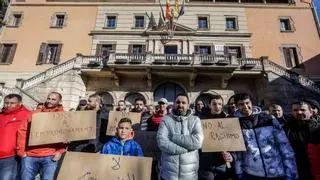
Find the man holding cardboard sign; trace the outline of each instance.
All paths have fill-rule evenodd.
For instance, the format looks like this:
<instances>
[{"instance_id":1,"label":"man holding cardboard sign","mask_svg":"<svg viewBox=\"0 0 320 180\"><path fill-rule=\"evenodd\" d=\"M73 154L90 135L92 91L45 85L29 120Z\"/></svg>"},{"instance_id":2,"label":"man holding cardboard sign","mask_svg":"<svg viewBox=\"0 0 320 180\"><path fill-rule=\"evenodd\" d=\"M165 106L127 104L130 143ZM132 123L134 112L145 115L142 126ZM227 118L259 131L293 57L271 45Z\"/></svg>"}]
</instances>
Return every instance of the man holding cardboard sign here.
<instances>
[{"instance_id":1,"label":"man holding cardboard sign","mask_svg":"<svg viewBox=\"0 0 320 180\"><path fill-rule=\"evenodd\" d=\"M17 146L18 154L22 159L21 179L26 180L35 179L36 175L40 170L42 173L42 178L48 180L53 180L54 176L57 166L57 161L59 161L63 152L65 151L66 145L62 143L45 145L35 146L28 146L27 144L29 131L28 128L31 122L25 122L18 131ZM37 112L59 112L63 111L63 107L61 104L62 97L60 93L56 92L53 92L48 95L44 106L42 109L38 109Z\"/></svg>"},{"instance_id":2,"label":"man holding cardboard sign","mask_svg":"<svg viewBox=\"0 0 320 180\"><path fill-rule=\"evenodd\" d=\"M96 111L96 116L95 129L96 135L94 139L87 140L75 141L71 142L69 146L69 151L80 152L99 152L103 146L103 144L109 140L109 137L106 136L107 117L107 113L104 108L103 110L102 107L101 98L98 94L94 94L89 96L87 106L83 109L86 110Z\"/></svg>"},{"instance_id":3,"label":"man holding cardboard sign","mask_svg":"<svg viewBox=\"0 0 320 180\"><path fill-rule=\"evenodd\" d=\"M233 158L229 152L223 151L217 152L216 149L212 149L212 147L222 147L227 143L221 143L229 141L229 142L234 143L231 141L237 141L237 139L230 138L226 138L219 140L217 136L224 135L233 135L232 129L227 129L223 124L225 119L221 119L217 123L214 121L202 121L205 136L205 142L203 148L199 152L200 157L199 170L199 180L224 180L228 178L232 178L234 174L231 170L231 163L233 162ZM203 112L200 116L201 119L208 119L227 118L227 114L222 111L223 103L223 98L219 95L213 95L210 99L209 103L210 108L208 112ZM244 146L243 140L241 136L240 126L238 126L239 133L235 133L241 137L243 146ZM234 122L231 121L229 124Z\"/></svg>"}]
</instances>

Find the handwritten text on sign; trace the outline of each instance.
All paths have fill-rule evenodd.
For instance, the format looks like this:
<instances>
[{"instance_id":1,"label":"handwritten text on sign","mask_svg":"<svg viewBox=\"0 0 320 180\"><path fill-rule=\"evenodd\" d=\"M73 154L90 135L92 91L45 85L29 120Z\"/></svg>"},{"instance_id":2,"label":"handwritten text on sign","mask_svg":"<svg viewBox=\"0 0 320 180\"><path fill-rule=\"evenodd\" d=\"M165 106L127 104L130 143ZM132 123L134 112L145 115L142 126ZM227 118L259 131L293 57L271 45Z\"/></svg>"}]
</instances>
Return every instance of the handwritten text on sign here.
<instances>
[{"instance_id":1,"label":"handwritten text on sign","mask_svg":"<svg viewBox=\"0 0 320 180\"><path fill-rule=\"evenodd\" d=\"M57 112L35 113L33 114L31 124L31 129L29 139L29 146L37 145L57 143L61 142L70 141L92 139L96 138L96 111L78 111L76 112Z\"/></svg>"},{"instance_id":2,"label":"handwritten text on sign","mask_svg":"<svg viewBox=\"0 0 320 180\"><path fill-rule=\"evenodd\" d=\"M211 152L234 151L244 151L246 150L243 138L241 129L238 118L224 118L222 119L215 119L201 120L204 134L204 142L202 147L202 151L205 152Z\"/></svg>"},{"instance_id":3,"label":"handwritten text on sign","mask_svg":"<svg viewBox=\"0 0 320 180\"><path fill-rule=\"evenodd\" d=\"M71 152L67 152L63 161L62 166L58 174L58 180L72 179L77 180L101 180L105 179L112 180L150 180L151 174L152 158L140 157L126 156L110 155L106 155L86 153Z\"/></svg>"},{"instance_id":4,"label":"handwritten text on sign","mask_svg":"<svg viewBox=\"0 0 320 180\"><path fill-rule=\"evenodd\" d=\"M131 119L133 127L140 124L141 113L130 112L112 111L110 111L109 114L108 120L108 124L106 134L111 136L114 135L115 135L116 129L118 125L118 122L123 118L127 118Z\"/></svg>"},{"instance_id":5,"label":"handwritten text on sign","mask_svg":"<svg viewBox=\"0 0 320 180\"><path fill-rule=\"evenodd\" d=\"M158 148L156 136L157 136L157 132L151 131L135 131L134 140L138 142L142 149L145 157L151 157L154 159L159 159L161 154L161 152L159 148Z\"/></svg>"}]
</instances>

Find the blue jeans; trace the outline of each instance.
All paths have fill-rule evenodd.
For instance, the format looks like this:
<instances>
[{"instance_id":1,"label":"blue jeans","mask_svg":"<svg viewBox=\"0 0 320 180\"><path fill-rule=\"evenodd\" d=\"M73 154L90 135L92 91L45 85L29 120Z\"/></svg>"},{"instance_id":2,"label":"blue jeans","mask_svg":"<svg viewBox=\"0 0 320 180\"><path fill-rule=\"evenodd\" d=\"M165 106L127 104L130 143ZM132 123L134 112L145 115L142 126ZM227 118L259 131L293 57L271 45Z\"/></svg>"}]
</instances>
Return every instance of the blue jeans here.
<instances>
[{"instance_id":1,"label":"blue jeans","mask_svg":"<svg viewBox=\"0 0 320 180\"><path fill-rule=\"evenodd\" d=\"M0 159L0 180L15 180L17 175L18 162L16 157L14 156L12 157L11 157Z\"/></svg>"},{"instance_id":2,"label":"blue jeans","mask_svg":"<svg viewBox=\"0 0 320 180\"><path fill-rule=\"evenodd\" d=\"M55 175L55 173L57 166L57 162L56 162L52 160L53 156L46 156L44 157L28 157L22 158L21 176L21 180L34 180L36 176L40 171L41 173L41 179L44 180L53 180Z\"/></svg>"}]
</instances>

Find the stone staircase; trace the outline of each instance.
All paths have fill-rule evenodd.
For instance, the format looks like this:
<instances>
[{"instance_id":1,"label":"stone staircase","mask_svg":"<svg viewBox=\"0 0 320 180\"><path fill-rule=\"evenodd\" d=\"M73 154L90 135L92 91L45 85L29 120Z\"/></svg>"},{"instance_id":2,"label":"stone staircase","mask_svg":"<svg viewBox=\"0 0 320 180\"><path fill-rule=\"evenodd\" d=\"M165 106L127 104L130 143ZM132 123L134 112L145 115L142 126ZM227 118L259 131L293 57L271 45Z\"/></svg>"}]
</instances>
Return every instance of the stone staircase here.
<instances>
[{"instance_id":1,"label":"stone staircase","mask_svg":"<svg viewBox=\"0 0 320 180\"><path fill-rule=\"evenodd\" d=\"M67 77L72 79L71 76L76 76L76 79L78 79L78 84L81 84L81 76L76 74L83 68L87 68L90 66L86 66L91 62L99 62L103 64L101 57L91 56L84 56L78 53L77 56L67 61L56 66L54 66L30 78L25 80L21 79L17 79L17 84L15 88L0 87L0 94L5 95L12 93L17 93L21 94L31 100L35 104L41 101L39 99L43 99L44 94L42 94L37 90L40 86L48 92L56 89L55 85L60 83L65 80L62 77L50 86L48 85L43 85L47 82L73 70L74 70L73 74ZM320 90L318 86L311 80L305 77L294 72L284 68L271 61L266 57L262 57L260 58L253 58L237 59L238 70L241 71L243 66L249 65L255 68L250 70L257 70L263 72L276 74L279 77L283 78L292 83L296 86L300 86L309 91L311 91L320 96ZM75 101L71 103L76 104L79 98L78 96L75 100L69 99L69 101ZM83 94L86 92L81 92L77 94ZM68 82L73 83L73 79ZM111 60L110 63L114 63Z\"/></svg>"}]
</instances>

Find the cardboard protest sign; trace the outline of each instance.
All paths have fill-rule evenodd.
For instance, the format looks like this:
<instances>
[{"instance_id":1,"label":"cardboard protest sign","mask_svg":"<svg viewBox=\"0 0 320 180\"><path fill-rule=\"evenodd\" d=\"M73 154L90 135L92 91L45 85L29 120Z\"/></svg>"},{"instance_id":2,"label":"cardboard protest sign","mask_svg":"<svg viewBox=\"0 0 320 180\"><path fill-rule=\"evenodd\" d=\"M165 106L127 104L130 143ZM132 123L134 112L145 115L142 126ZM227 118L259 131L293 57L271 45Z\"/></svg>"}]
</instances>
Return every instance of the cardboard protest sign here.
<instances>
[{"instance_id":1,"label":"cardboard protest sign","mask_svg":"<svg viewBox=\"0 0 320 180\"><path fill-rule=\"evenodd\" d=\"M204 136L204 140L202 148L203 153L204 152L211 152L234 151L245 151L246 149L244 142L242 133L238 118L224 118L220 119L215 119L201 120L203 129Z\"/></svg>"},{"instance_id":2,"label":"cardboard protest sign","mask_svg":"<svg viewBox=\"0 0 320 180\"><path fill-rule=\"evenodd\" d=\"M70 141L92 139L96 139L96 111L78 111L76 112L51 112L35 113L32 115L31 128L28 145L30 146L48 144Z\"/></svg>"},{"instance_id":3,"label":"cardboard protest sign","mask_svg":"<svg viewBox=\"0 0 320 180\"><path fill-rule=\"evenodd\" d=\"M131 119L133 127L134 127L140 124L141 113L130 112L112 111L109 112L108 123L106 133L106 135L110 135L111 136L115 135L116 129L119 121L123 118L127 118Z\"/></svg>"},{"instance_id":4,"label":"cardboard protest sign","mask_svg":"<svg viewBox=\"0 0 320 180\"><path fill-rule=\"evenodd\" d=\"M57 179L60 180L101 180L105 179L112 180L150 180L151 176L152 158L128 156L108 155L97 154L89 153L67 152L61 166Z\"/></svg>"},{"instance_id":5,"label":"cardboard protest sign","mask_svg":"<svg viewBox=\"0 0 320 180\"><path fill-rule=\"evenodd\" d=\"M151 157L154 159L158 159L160 158L161 152L159 148L158 147L156 138L157 134L157 132L151 131L135 131L134 139L141 147L143 151L145 157Z\"/></svg>"}]
</instances>

